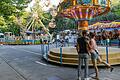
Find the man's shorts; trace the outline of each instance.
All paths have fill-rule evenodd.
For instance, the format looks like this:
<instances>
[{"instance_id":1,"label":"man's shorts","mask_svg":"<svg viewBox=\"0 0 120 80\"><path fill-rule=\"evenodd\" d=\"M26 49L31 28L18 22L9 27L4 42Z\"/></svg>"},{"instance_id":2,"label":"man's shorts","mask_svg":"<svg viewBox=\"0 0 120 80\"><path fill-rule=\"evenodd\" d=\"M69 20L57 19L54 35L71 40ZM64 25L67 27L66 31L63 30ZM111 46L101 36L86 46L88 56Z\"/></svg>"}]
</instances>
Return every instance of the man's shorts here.
<instances>
[{"instance_id":1,"label":"man's shorts","mask_svg":"<svg viewBox=\"0 0 120 80\"><path fill-rule=\"evenodd\" d=\"M100 55L95 52L91 52L91 59L98 59L99 56Z\"/></svg>"}]
</instances>

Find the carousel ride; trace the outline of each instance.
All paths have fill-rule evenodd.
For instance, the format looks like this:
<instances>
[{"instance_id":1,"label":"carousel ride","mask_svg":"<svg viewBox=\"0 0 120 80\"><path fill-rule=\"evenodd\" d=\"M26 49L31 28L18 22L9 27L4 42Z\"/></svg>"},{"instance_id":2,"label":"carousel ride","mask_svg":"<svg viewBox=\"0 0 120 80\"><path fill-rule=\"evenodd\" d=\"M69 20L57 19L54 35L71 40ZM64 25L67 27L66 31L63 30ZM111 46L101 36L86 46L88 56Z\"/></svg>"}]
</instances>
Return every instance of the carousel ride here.
<instances>
[{"instance_id":1,"label":"carousel ride","mask_svg":"<svg viewBox=\"0 0 120 80\"><path fill-rule=\"evenodd\" d=\"M78 30L82 29L83 30L88 30L88 21L95 17L108 13L110 10L110 0L64 0L58 7L59 11L59 15L64 16L62 17L72 18L76 20L77 20L78 24Z\"/></svg>"},{"instance_id":2,"label":"carousel ride","mask_svg":"<svg viewBox=\"0 0 120 80\"><path fill-rule=\"evenodd\" d=\"M88 30L88 21L95 17L106 14L110 11L110 4L111 4L110 0L63 0L62 2L61 0L58 6L58 16L66 17L67 18L71 18L77 21L78 26L78 30ZM75 47L63 47L61 48L54 48L50 49L50 50L47 56L48 56L47 59L48 61L60 64L74 65L78 65L78 54ZM118 48L109 48L109 52L108 61L111 65L120 64L120 49ZM100 54L103 60L107 60L106 57L106 47L99 47ZM91 65L91 60L90 63ZM101 65L103 64L98 64Z\"/></svg>"}]
</instances>

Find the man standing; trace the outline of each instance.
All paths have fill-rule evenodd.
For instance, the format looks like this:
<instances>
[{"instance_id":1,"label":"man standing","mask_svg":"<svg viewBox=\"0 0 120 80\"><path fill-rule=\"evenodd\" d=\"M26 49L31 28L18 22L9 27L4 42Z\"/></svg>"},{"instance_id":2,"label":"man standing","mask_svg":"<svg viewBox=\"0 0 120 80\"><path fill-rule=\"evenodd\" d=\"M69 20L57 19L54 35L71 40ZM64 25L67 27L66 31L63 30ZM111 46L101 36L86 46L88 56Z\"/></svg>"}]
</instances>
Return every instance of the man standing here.
<instances>
[{"instance_id":1,"label":"man standing","mask_svg":"<svg viewBox=\"0 0 120 80\"><path fill-rule=\"evenodd\" d=\"M82 32L82 36L80 37L78 37L77 42L76 48L78 53L79 60L78 71L78 80L89 80L88 75L88 66L89 52L89 39L87 35L88 35L88 31L87 30L83 30ZM80 78L80 74L81 76L83 73L81 74L81 69L83 65L85 65L84 72L84 77L82 75Z\"/></svg>"}]
</instances>

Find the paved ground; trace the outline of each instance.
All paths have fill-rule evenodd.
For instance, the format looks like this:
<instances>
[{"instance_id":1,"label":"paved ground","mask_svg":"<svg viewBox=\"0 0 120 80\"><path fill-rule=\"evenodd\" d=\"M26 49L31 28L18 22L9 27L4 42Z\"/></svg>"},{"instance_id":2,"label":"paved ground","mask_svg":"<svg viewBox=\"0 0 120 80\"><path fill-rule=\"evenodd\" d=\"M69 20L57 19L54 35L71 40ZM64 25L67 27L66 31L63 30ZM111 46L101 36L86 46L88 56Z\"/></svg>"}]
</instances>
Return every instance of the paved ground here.
<instances>
[{"instance_id":1,"label":"paved ground","mask_svg":"<svg viewBox=\"0 0 120 80\"><path fill-rule=\"evenodd\" d=\"M67 67L55 65L52 65L46 62L42 57L40 46L41 45L32 45L28 46L0 46L0 80L76 80L77 78L77 68L73 67ZM115 69L114 70L112 73L108 70L104 68L99 68L100 72L100 80L120 80L120 66L114 66ZM93 68L90 68L90 72L89 74L90 76L94 76L94 72Z\"/></svg>"}]
</instances>

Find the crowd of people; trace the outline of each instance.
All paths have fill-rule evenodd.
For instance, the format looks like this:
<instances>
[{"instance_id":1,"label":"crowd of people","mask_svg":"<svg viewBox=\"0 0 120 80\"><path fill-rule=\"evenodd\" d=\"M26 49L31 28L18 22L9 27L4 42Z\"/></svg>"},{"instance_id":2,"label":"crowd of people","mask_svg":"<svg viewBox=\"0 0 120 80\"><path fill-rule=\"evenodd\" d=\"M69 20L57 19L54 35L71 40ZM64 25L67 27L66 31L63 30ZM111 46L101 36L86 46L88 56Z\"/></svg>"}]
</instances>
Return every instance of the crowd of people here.
<instances>
[{"instance_id":1,"label":"crowd of people","mask_svg":"<svg viewBox=\"0 0 120 80\"><path fill-rule=\"evenodd\" d=\"M103 46L107 44L110 45L112 45L111 41L116 40L118 41L118 44L116 44L120 46L120 31L116 29L112 31L108 31L104 30L100 32L95 32L94 30L94 32L96 35L96 40L98 43L98 44Z\"/></svg>"},{"instance_id":2,"label":"crowd of people","mask_svg":"<svg viewBox=\"0 0 120 80\"><path fill-rule=\"evenodd\" d=\"M97 44L102 46L106 46L108 44L110 46L120 46L120 30L116 29L112 30L114 31L100 30L99 32L95 30L96 31L91 31L91 30L89 31L95 33L96 37ZM76 40L78 36L79 31L76 31L74 34L66 33L57 34L55 38L57 42L58 41L61 42L67 43L71 44L69 43L76 43Z\"/></svg>"}]
</instances>

